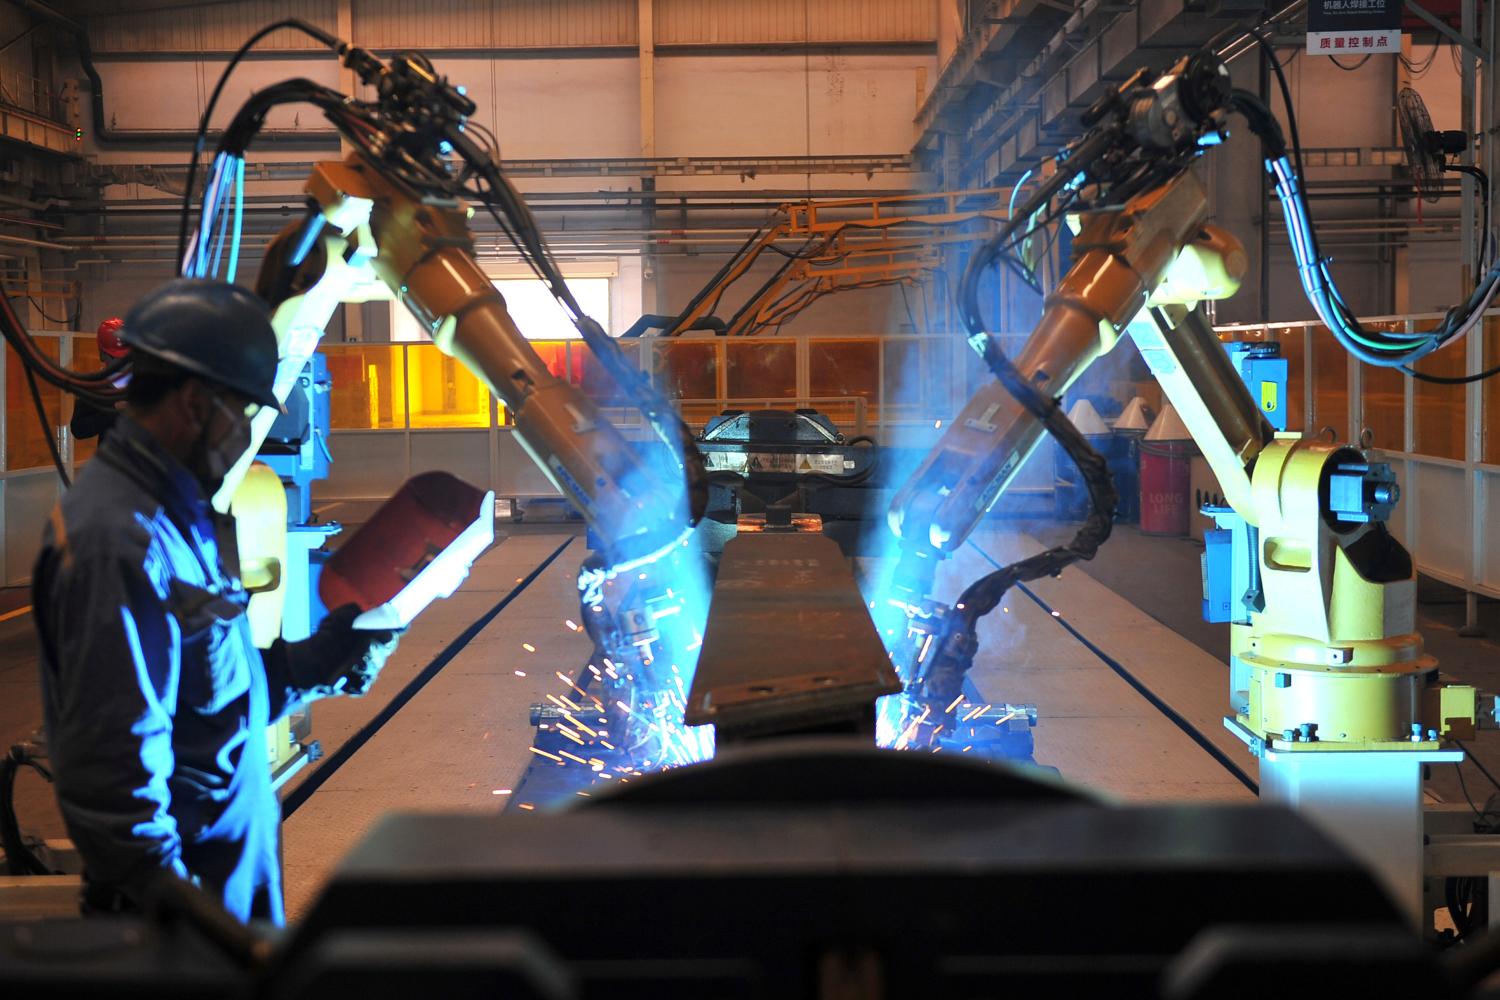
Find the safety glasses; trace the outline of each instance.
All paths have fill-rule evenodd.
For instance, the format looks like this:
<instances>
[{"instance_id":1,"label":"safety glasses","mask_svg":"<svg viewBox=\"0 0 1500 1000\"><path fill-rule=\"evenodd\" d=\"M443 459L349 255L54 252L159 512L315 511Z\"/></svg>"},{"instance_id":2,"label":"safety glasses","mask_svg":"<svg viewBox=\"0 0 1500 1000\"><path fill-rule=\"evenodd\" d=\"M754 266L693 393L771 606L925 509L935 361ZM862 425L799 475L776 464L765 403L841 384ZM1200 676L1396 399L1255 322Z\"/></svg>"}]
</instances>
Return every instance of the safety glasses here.
<instances>
[{"instance_id":1,"label":"safety glasses","mask_svg":"<svg viewBox=\"0 0 1500 1000\"><path fill-rule=\"evenodd\" d=\"M225 401L216 394L211 397L215 405L227 416L233 421L248 420L253 419L261 409L261 404L251 401L245 402L242 407L237 407Z\"/></svg>"}]
</instances>

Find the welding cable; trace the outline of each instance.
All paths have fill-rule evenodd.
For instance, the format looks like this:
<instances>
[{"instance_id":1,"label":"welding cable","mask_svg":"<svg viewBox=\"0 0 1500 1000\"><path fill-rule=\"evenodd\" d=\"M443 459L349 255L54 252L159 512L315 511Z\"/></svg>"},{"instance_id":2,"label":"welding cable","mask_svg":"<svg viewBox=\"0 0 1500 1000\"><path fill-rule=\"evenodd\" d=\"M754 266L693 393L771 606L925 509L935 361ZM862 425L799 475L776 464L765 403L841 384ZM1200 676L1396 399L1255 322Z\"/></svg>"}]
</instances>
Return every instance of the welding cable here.
<instances>
[{"instance_id":1,"label":"welding cable","mask_svg":"<svg viewBox=\"0 0 1500 1000\"><path fill-rule=\"evenodd\" d=\"M1273 70L1285 109L1291 140L1290 156L1279 124L1264 103L1253 93L1236 88L1231 99L1232 107L1243 116L1263 145L1266 171L1272 176L1304 294L1325 326L1346 351L1364 363L1377 367L1396 368L1416 379L1447 384L1463 384L1500 374L1500 366L1470 375L1455 377L1426 375L1411 367L1418 359L1464 337L1479 323L1500 289L1500 261L1483 273L1467 300L1449 309L1436 329L1412 334L1365 330L1341 294L1329 268L1329 260L1321 252L1303 184L1305 173L1296 116L1289 85L1271 47L1257 29L1250 30L1268 66Z\"/></svg>"},{"instance_id":2,"label":"welding cable","mask_svg":"<svg viewBox=\"0 0 1500 1000\"><path fill-rule=\"evenodd\" d=\"M230 283L234 283L236 279L242 234L244 199L244 181L245 159L239 156L236 164L234 215L233 226L226 280Z\"/></svg>"},{"instance_id":3,"label":"welding cable","mask_svg":"<svg viewBox=\"0 0 1500 1000\"><path fill-rule=\"evenodd\" d=\"M687 523L696 525L706 509L708 500L706 469L693 434L680 413L647 381L643 373L628 362L616 341L581 308L562 275L530 209L496 163L484 157L463 133L449 132L448 139L456 152L479 171L492 195L483 202L523 258L564 309L596 359L644 417L658 439L670 450L683 476Z\"/></svg>"},{"instance_id":4,"label":"welding cable","mask_svg":"<svg viewBox=\"0 0 1500 1000\"><path fill-rule=\"evenodd\" d=\"M11 747L5 756L0 759L0 846L5 852L7 874L14 876L54 875L58 873L44 865L30 849L22 836L14 806L14 786L19 769L24 766L31 767L48 782L52 782L52 775L22 743Z\"/></svg>"},{"instance_id":5,"label":"welding cable","mask_svg":"<svg viewBox=\"0 0 1500 1000\"><path fill-rule=\"evenodd\" d=\"M209 123L225 86L237 66L260 41L278 30L287 29L299 31L311 37L335 52L342 54L340 40L312 24L297 18L289 18L276 21L254 33L232 56L222 72L202 113L190 158L179 222L178 247L178 260L186 261L188 224L198 163L205 149Z\"/></svg>"},{"instance_id":6,"label":"welding cable","mask_svg":"<svg viewBox=\"0 0 1500 1000\"><path fill-rule=\"evenodd\" d=\"M211 181L205 192L204 221L200 226L198 259L200 270L208 268L207 235L224 196L220 186L226 174L233 188L241 171L219 157L242 157L271 107L301 101L318 107L352 145L394 179L422 194L473 198L480 201L532 271L562 307L597 360L646 419L648 425L673 454L684 475L686 515L689 523L696 523L707 504L707 483L691 430L679 414L625 358L617 343L583 310L564 279L531 211L487 149L466 132L461 111L450 100L451 121L411 120L408 109L387 102L367 105L307 79L291 79L257 92L240 108L221 140L215 162L216 183ZM364 79L385 71L381 62L330 36L319 32L315 36L350 62L362 53L358 72ZM466 167L460 177L477 177L476 185L466 186L451 174L446 160L414 150L408 140L414 137L458 158ZM234 61L238 61L253 43L273 29L264 29L242 47ZM181 226L184 266L188 261L185 213ZM197 150L201 151L207 123L207 109L200 128ZM306 28L299 21L271 26ZM192 198L190 184L183 212ZM213 98L222 91L222 76Z\"/></svg>"},{"instance_id":7,"label":"welding cable","mask_svg":"<svg viewBox=\"0 0 1500 1000\"><path fill-rule=\"evenodd\" d=\"M960 310L970 334L969 341L994 376L1023 408L1037 419L1076 464L1090 499L1090 512L1072 540L991 572L970 584L959 597L938 646L940 653L932 658L916 685L924 701L945 703L960 692L978 646L978 621L995 609L1009 589L1019 583L1057 574L1076 561L1091 559L1111 533L1118 498L1106 462L1069 419L1057 399L1045 396L1018 371L987 330L978 297L979 279L1002 252L1020 224L1014 217L970 259L960 283ZM1077 198L1076 175L1113 146L1118 137L1112 128L1098 128L1075 147L1068 170L1052 175L1028 200L1018 218L1033 219L1053 196L1068 189L1070 198Z\"/></svg>"},{"instance_id":8,"label":"welding cable","mask_svg":"<svg viewBox=\"0 0 1500 1000\"><path fill-rule=\"evenodd\" d=\"M189 277L204 277L206 270L207 244L212 231L216 205L221 193L225 166L228 156L221 150L214 157L212 173L205 187L203 207L199 223L193 234L179 267L180 274Z\"/></svg>"},{"instance_id":9,"label":"welding cable","mask_svg":"<svg viewBox=\"0 0 1500 1000\"><path fill-rule=\"evenodd\" d=\"M76 328L77 322L77 317L58 319L48 314L38 300L28 293L27 300L45 322L56 324L59 329L65 329Z\"/></svg>"},{"instance_id":10,"label":"welding cable","mask_svg":"<svg viewBox=\"0 0 1500 1000\"><path fill-rule=\"evenodd\" d=\"M8 295L0 286L0 335L13 349L27 371L33 371L46 382L105 408L110 407L124 395L121 390L111 385L109 380L126 366L123 358L100 371L88 373L77 372L64 368L44 354L15 312Z\"/></svg>"},{"instance_id":11,"label":"welding cable","mask_svg":"<svg viewBox=\"0 0 1500 1000\"><path fill-rule=\"evenodd\" d=\"M71 488L71 481L65 469L56 438L56 431L48 419L41 397L35 374L30 366L23 368L41 432L47 444L48 451L60 480L65 489Z\"/></svg>"},{"instance_id":12,"label":"welding cable","mask_svg":"<svg viewBox=\"0 0 1500 1000\"><path fill-rule=\"evenodd\" d=\"M235 172L234 164L244 162L237 157L232 159L228 170L226 170L224 185L227 190L226 196L221 198L217 213L218 217L211 262L207 272L208 276L217 279L220 271L224 246L227 240L232 211L226 210L223 203L226 197L232 197L233 183Z\"/></svg>"}]
</instances>

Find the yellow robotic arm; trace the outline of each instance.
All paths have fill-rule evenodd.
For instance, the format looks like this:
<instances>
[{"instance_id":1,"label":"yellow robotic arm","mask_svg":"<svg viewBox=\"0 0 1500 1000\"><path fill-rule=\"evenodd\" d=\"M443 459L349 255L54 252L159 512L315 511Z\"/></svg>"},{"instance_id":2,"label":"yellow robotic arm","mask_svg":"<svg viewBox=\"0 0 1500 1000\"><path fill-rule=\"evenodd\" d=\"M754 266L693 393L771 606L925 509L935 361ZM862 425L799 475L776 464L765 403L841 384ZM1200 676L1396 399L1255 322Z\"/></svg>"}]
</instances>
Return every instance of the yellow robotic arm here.
<instances>
[{"instance_id":1,"label":"yellow robotic arm","mask_svg":"<svg viewBox=\"0 0 1500 1000\"><path fill-rule=\"evenodd\" d=\"M1062 160L1064 174L1086 171L1108 207L1087 213L1075 247L1075 262L1046 301L1042 318L1014 364L1016 376L1047 399L1057 397L1127 329L1256 540L1257 589L1246 597L1249 623L1234 626L1233 727L1259 752L1343 749L1434 750L1446 737L1471 734L1476 714L1473 688L1439 688L1435 666L1414 629L1415 581L1411 559L1382 525L1398 495L1389 469L1368 462L1358 450L1274 434L1229 361L1197 302L1232 295L1245 268L1244 252L1232 236L1207 224L1207 193L1190 166L1203 134L1220 128L1217 108L1204 98L1203 68L1185 60L1153 82L1139 76L1091 113L1100 123L1083 143L1088 161ZM929 600L935 564L961 546L1044 434L1044 420L997 379L977 392L895 498L889 519L903 546L895 586L922 641L918 662L904 667L916 707L939 725L976 650L973 623L988 607L974 608L973 587L952 611ZM1177 135L1151 127L1174 117L1181 123L1196 102L1200 120Z\"/></svg>"},{"instance_id":2,"label":"yellow robotic arm","mask_svg":"<svg viewBox=\"0 0 1500 1000\"><path fill-rule=\"evenodd\" d=\"M316 343L307 331L319 331L338 302L366 300L380 294L398 299L417 317L440 350L466 364L513 414L516 436L552 483L611 546L650 534L654 537L663 521L678 517L686 524L681 488L650 475L631 446L580 389L552 374L508 313L504 300L475 258L466 205L456 199L443 202L411 192L356 153L343 160L318 164L306 188L317 214L284 230L267 253L268 269L288 286L289 297L278 296L274 282L263 278L261 292L280 299L274 319L284 352L284 367L302 363ZM320 229L313 252L296 262L297 250L312 228Z\"/></svg>"},{"instance_id":3,"label":"yellow robotic arm","mask_svg":"<svg viewBox=\"0 0 1500 1000\"><path fill-rule=\"evenodd\" d=\"M340 54L380 96L371 104L358 103L307 81L291 81L256 95L225 132L237 155L276 100L304 100L323 108L356 147L344 160L317 164L306 186L308 214L282 232L267 250L257 289L272 305L281 352L277 396L289 391L341 303L393 298L405 304L441 350L461 361L483 381L513 416L516 436L559 492L571 502L603 541L613 565L647 558L678 541L695 517L696 455L659 399L643 403L648 421L677 453L673 476L651 465L580 389L551 374L511 317L503 299L476 259L464 192L473 191L511 211L510 232L526 229L519 245L534 263L547 254L524 207L485 150L474 144L464 127L473 103L435 73L425 58L407 52L387 63L347 46ZM277 414L257 414L250 448L222 485L214 503L225 509ZM596 348L607 338L590 319L579 317ZM563 283L548 258L539 265L556 292Z\"/></svg>"}]
</instances>

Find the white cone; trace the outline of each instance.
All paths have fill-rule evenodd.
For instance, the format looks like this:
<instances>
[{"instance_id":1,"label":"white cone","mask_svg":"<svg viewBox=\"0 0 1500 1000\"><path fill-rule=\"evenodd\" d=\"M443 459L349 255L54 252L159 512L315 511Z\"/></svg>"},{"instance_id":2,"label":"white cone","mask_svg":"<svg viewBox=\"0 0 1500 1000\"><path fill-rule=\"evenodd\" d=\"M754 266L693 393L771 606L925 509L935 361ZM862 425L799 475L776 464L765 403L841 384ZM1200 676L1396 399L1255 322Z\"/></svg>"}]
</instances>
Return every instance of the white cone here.
<instances>
[{"instance_id":1,"label":"white cone","mask_svg":"<svg viewBox=\"0 0 1500 1000\"><path fill-rule=\"evenodd\" d=\"M1168 402L1145 435L1146 441L1191 441L1192 437L1173 406Z\"/></svg>"},{"instance_id":2,"label":"white cone","mask_svg":"<svg viewBox=\"0 0 1500 1000\"><path fill-rule=\"evenodd\" d=\"M1146 402L1141 396L1136 396L1130 402L1114 425L1115 431L1130 431L1143 433L1147 431L1151 424L1150 411Z\"/></svg>"},{"instance_id":3,"label":"white cone","mask_svg":"<svg viewBox=\"0 0 1500 1000\"><path fill-rule=\"evenodd\" d=\"M1087 398L1080 398L1068 412L1069 419L1081 434L1088 436L1105 435L1109 434L1109 429L1092 404Z\"/></svg>"}]
</instances>

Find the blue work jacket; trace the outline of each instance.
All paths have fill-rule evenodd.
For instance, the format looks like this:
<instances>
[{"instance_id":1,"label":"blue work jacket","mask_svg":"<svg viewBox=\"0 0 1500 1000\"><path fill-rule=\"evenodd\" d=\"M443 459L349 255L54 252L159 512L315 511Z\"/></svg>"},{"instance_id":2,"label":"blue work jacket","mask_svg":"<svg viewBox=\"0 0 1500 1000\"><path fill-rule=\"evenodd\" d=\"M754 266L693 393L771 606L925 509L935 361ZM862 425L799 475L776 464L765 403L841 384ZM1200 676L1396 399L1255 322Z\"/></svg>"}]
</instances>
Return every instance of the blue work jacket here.
<instances>
[{"instance_id":1,"label":"blue work jacket","mask_svg":"<svg viewBox=\"0 0 1500 1000\"><path fill-rule=\"evenodd\" d=\"M216 515L197 479L138 424L123 415L51 515L33 577L33 601L41 645L41 677L49 752L60 809L92 885L113 887L138 904L149 880L163 869L194 878L240 919L284 920L279 859L280 809L270 783L266 729L304 693L292 684L285 643L264 654L252 644L231 518Z\"/></svg>"}]
</instances>

